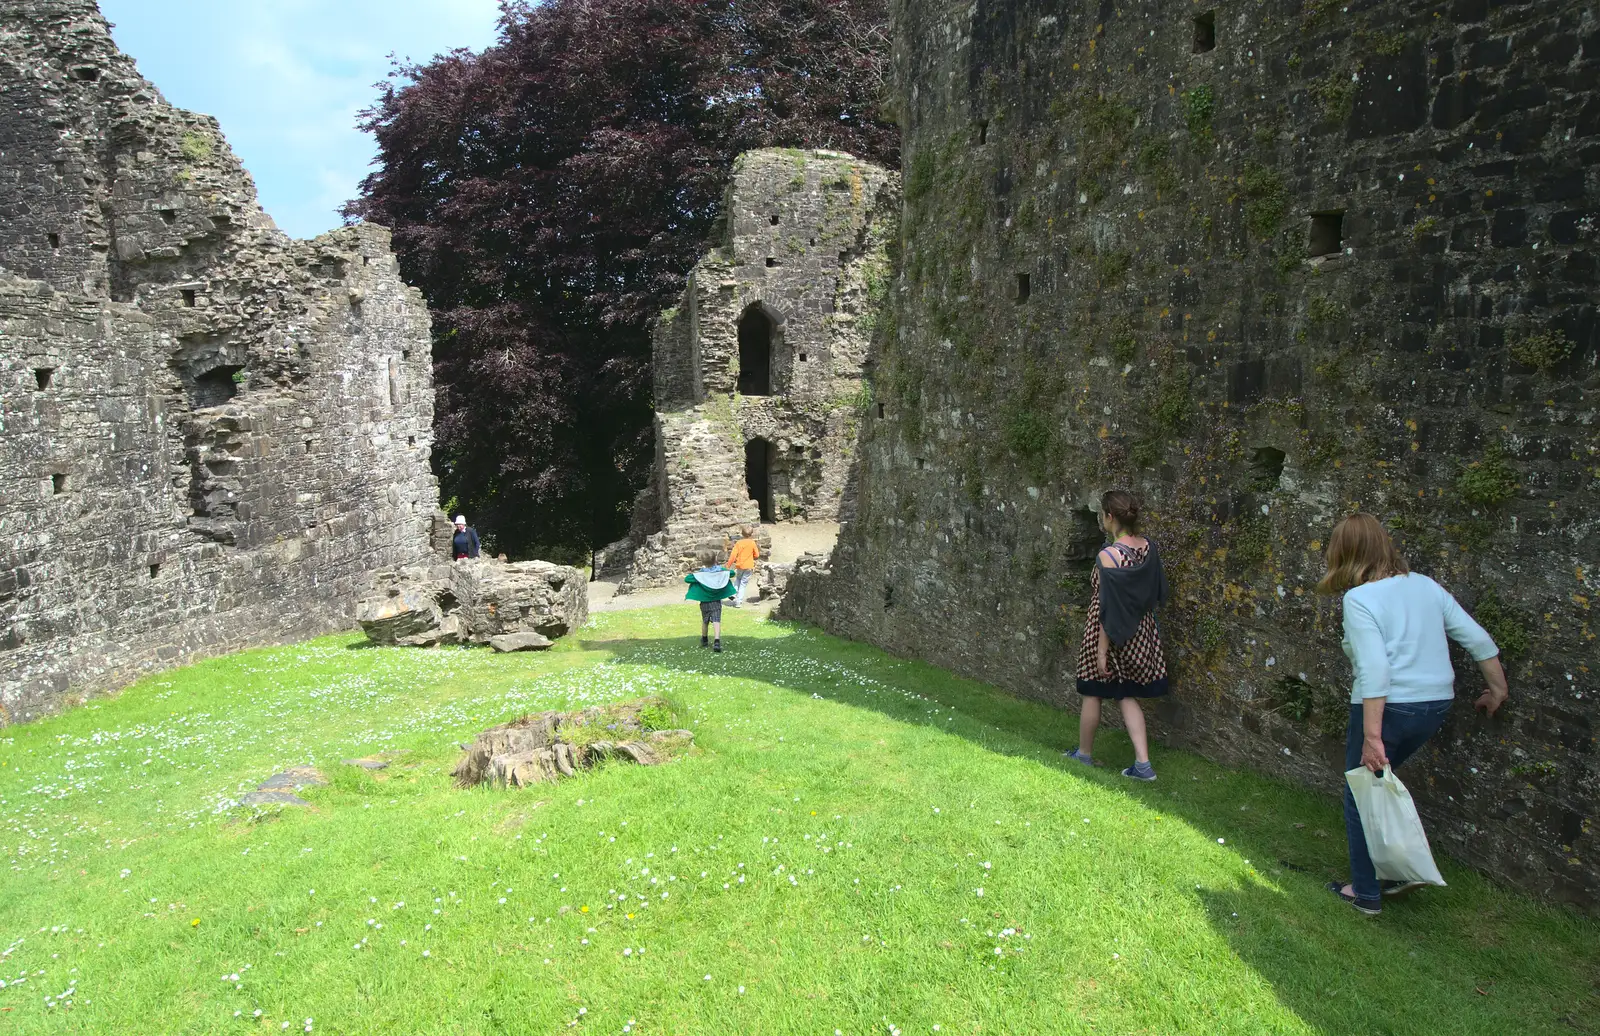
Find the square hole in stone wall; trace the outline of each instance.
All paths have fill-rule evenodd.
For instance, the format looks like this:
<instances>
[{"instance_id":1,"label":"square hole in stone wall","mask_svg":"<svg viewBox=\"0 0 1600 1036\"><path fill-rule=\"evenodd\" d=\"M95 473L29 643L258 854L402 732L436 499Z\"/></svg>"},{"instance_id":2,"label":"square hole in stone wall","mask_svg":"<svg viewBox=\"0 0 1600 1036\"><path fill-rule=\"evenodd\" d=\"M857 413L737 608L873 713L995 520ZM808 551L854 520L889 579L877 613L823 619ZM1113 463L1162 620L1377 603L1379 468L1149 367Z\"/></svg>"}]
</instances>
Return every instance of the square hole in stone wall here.
<instances>
[{"instance_id":1,"label":"square hole in stone wall","mask_svg":"<svg viewBox=\"0 0 1600 1036\"><path fill-rule=\"evenodd\" d=\"M33 371L38 390L44 390L50 387L55 372L54 368L38 368Z\"/></svg>"},{"instance_id":2,"label":"square hole in stone wall","mask_svg":"<svg viewBox=\"0 0 1600 1036\"><path fill-rule=\"evenodd\" d=\"M60 234L52 232L47 235L48 244L52 248L60 248Z\"/></svg>"},{"instance_id":3,"label":"square hole in stone wall","mask_svg":"<svg viewBox=\"0 0 1600 1036\"><path fill-rule=\"evenodd\" d=\"M153 563L148 566L149 575L152 580L158 577L161 567L159 563Z\"/></svg>"},{"instance_id":4,"label":"square hole in stone wall","mask_svg":"<svg viewBox=\"0 0 1600 1036\"><path fill-rule=\"evenodd\" d=\"M1252 488L1261 491L1269 491L1278 488L1286 460L1284 451L1268 446L1259 446L1253 452L1250 464Z\"/></svg>"},{"instance_id":5,"label":"square hole in stone wall","mask_svg":"<svg viewBox=\"0 0 1600 1036\"><path fill-rule=\"evenodd\" d=\"M65 493L68 487L68 475L63 473L51 474L52 489L53 495L59 495Z\"/></svg>"},{"instance_id":6,"label":"square hole in stone wall","mask_svg":"<svg viewBox=\"0 0 1600 1036\"><path fill-rule=\"evenodd\" d=\"M765 266L769 268L773 268L779 265L777 260L773 257L768 256L765 261Z\"/></svg>"},{"instance_id":7,"label":"square hole in stone wall","mask_svg":"<svg viewBox=\"0 0 1600 1036\"><path fill-rule=\"evenodd\" d=\"M780 222L780 218L778 214L775 213L770 215L770 225L777 226Z\"/></svg>"},{"instance_id":8,"label":"square hole in stone wall","mask_svg":"<svg viewBox=\"0 0 1600 1036\"><path fill-rule=\"evenodd\" d=\"M797 355L800 362L804 362L807 360L808 354L805 352L801 352Z\"/></svg>"},{"instance_id":9,"label":"square hole in stone wall","mask_svg":"<svg viewBox=\"0 0 1600 1036\"><path fill-rule=\"evenodd\" d=\"M1210 52L1216 48L1215 10L1211 10L1195 16L1193 20L1194 30L1192 52L1197 54Z\"/></svg>"},{"instance_id":10,"label":"square hole in stone wall","mask_svg":"<svg viewBox=\"0 0 1600 1036\"><path fill-rule=\"evenodd\" d=\"M180 291L183 305L188 308L195 308L197 296L195 289L181 289Z\"/></svg>"},{"instance_id":11,"label":"square hole in stone wall","mask_svg":"<svg viewBox=\"0 0 1600 1036\"><path fill-rule=\"evenodd\" d=\"M165 224L170 225L175 224L177 217L177 212L173 209L162 209L157 211Z\"/></svg>"},{"instance_id":12,"label":"square hole in stone wall","mask_svg":"<svg viewBox=\"0 0 1600 1036\"><path fill-rule=\"evenodd\" d=\"M1311 214L1308 248L1308 256L1313 257L1336 255L1342 252L1342 230L1343 212L1326 212Z\"/></svg>"},{"instance_id":13,"label":"square hole in stone wall","mask_svg":"<svg viewBox=\"0 0 1600 1036\"><path fill-rule=\"evenodd\" d=\"M1015 301L1018 303L1023 303L1027 301L1031 294L1031 276L1026 273L1018 273L1016 276L1016 284Z\"/></svg>"}]
</instances>

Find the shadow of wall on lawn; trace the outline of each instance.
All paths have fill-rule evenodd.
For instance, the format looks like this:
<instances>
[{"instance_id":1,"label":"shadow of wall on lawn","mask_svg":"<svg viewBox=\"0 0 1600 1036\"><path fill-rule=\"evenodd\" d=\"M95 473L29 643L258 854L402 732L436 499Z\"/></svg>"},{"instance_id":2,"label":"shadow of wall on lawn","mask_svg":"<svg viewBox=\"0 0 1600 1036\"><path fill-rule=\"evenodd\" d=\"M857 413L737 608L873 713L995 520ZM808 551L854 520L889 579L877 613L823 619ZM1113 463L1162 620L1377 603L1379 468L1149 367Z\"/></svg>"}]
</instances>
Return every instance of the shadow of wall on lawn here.
<instances>
[{"instance_id":1,"label":"shadow of wall on lawn","mask_svg":"<svg viewBox=\"0 0 1600 1036\"><path fill-rule=\"evenodd\" d=\"M580 649L608 651L618 662L641 661L695 675L747 678L810 697L814 695L970 740L991 752L1034 762L1095 783L1155 812L1173 815L1251 862L1263 876L1258 883L1231 889L1195 889L1201 908L1241 960L1271 984L1285 1007L1325 1033L1437 1031L1437 1014L1407 1022L1414 1004L1450 1004L1478 1016L1505 1016L1500 1031L1536 1031L1533 1018L1555 1020L1539 995L1548 984L1550 958L1531 983L1505 985L1519 958L1546 955L1551 928L1565 935L1571 989L1583 989L1582 974L1600 975L1600 925L1493 885L1488 879L1443 857L1439 860L1451 888L1425 891L1388 906L1381 919L1364 918L1332 897L1323 885L1348 874L1342 815L1337 798L1246 771L1229 771L1189 752L1153 746L1159 781L1135 784L1117 772L1133 755L1124 731L1104 727L1096 742L1098 755L1120 761L1092 771L1062 756L1078 743L1078 713L1017 697L915 660L894 658L869 645L848 641L799 624L778 623L792 632L782 639L740 637L725 628L725 653L713 654L698 647L698 636L581 641ZM803 654L787 643L794 636L815 639L816 677L791 676L772 664L775 654ZM1411 963L1415 953L1428 961L1480 957L1484 971L1475 977ZM1402 972L1404 982L1373 985L1362 977L1374 966ZM928 701L948 706L972 722L950 724L928 715ZM1484 982L1516 990L1493 1004L1473 991ZM862 677L898 690L899 694L872 693L859 683ZM1575 1003L1572 1017L1600 1016L1600 1012ZM1484 937L1500 948L1481 954Z\"/></svg>"}]
</instances>

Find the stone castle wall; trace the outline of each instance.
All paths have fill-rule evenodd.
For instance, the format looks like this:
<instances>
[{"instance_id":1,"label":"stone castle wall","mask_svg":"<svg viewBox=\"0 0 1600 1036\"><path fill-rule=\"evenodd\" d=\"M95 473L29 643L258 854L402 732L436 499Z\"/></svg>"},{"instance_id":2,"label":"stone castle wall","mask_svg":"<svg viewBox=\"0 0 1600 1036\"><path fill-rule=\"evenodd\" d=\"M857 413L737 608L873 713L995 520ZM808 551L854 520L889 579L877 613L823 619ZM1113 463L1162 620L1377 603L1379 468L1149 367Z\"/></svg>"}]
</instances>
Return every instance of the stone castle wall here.
<instances>
[{"instance_id":1,"label":"stone castle wall","mask_svg":"<svg viewBox=\"0 0 1600 1036\"><path fill-rule=\"evenodd\" d=\"M1495 635L1509 661L1512 701L1500 719L1475 716L1476 670L1458 653L1459 701L1443 732L1407 772L1438 847L1510 880L1589 909L1600 903L1600 699L1593 606L1600 583L1600 466L1596 240L1600 220L1600 23L1586 5L1268 0L1204 6L1028 0L901 0L895 7L896 62L906 158L903 258L873 365L877 409L862 428L858 516L844 529L831 566L793 577L786 609L836 630L1069 707L1100 492L1124 485L1143 494L1176 591L1162 625L1178 691L1154 710L1162 736L1227 761L1337 789L1350 674L1340 649L1340 604L1312 593L1330 525L1356 507L1382 515L1417 568L1442 580Z\"/></svg>"},{"instance_id":2,"label":"stone castle wall","mask_svg":"<svg viewBox=\"0 0 1600 1036\"><path fill-rule=\"evenodd\" d=\"M301 242L286 238L259 207L252 183L209 118L170 107L117 48L91 0L0 0L0 404L0 724L29 719L157 668L208 654L345 628L373 570L426 562L438 493L429 465L433 400L428 315L419 293L401 283L385 230L362 224Z\"/></svg>"},{"instance_id":3,"label":"stone castle wall","mask_svg":"<svg viewBox=\"0 0 1600 1036\"><path fill-rule=\"evenodd\" d=\"M862 374L871 334L888 282L887 242L893 237L898 182L892 173L839 152L774 149L748 152L737 160L724 209L726 228L720 245L694 267L679 305L660 316L652 335L657 456L650 486L641 494L630 539L607 549L606 555L630 557L622 590L675 583L690 566L695 548L763 520L836 521L854 505L847 478L863 407ZM767 383L757 387L741 376L741 325L751 320L765 325L770 357ZM766 501L758 503L747 480L747 446L765 444ZM769 536L763 531L757 538L766 550Z\"/></svg>"}]
</instances>

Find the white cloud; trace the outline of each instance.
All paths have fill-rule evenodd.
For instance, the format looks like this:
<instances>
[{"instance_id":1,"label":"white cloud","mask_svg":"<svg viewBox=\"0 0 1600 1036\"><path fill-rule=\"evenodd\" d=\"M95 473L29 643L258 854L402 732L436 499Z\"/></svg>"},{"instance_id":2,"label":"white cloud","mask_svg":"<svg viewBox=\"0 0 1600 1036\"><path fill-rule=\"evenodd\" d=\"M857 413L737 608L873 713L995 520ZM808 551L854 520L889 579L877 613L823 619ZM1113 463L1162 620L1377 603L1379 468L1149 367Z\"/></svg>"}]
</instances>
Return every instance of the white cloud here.
<instances>
[{"instance_id":1,"label":"white cloud","mask_svg":"<svg viewBox=\"0 0 1600 1036\"><path fill-rule=\"evenodd\" d=\"M493 42L499 10L496 0L144 0L101 0L102 11L114 23L118 44L139 62L140 69L176 105L218 116L231 145L255 178L264 206L284 230L296 236L310 236L338 226L337 207L354 196L375 152L370 138L356 129L357 114L376 99L374 85L391 71L390 54L419 61L459 47L480 49Z\"/></svg>"}]
</instances>

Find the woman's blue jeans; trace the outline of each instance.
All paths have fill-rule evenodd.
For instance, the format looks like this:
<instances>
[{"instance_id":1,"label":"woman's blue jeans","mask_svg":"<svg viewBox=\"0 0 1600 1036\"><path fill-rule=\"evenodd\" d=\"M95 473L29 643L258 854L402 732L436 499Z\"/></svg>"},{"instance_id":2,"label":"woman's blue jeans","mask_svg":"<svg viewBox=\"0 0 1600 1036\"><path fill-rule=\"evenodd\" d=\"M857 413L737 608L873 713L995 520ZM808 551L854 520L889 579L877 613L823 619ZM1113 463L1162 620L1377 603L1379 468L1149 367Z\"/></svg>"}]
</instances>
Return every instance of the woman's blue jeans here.
<instances>
[{"instance_id":1,"label":"woman's blue jeans","mask_svg":"<svg viewBox=\"0 0 1600 1036\"><path fill-rule=\"evenodd\" d=\"M1427 742L1443 723L1453 704L1451 700L1421 702L1387 703L1382 720L1382 738L1390 766L1396 767L1402 764ZM1344 812L1347 834L1352 890L1358 900L1378 904L1382 893L1368 849L1360 816L1347 783L1344 792ZM1345 764L1346 771L1360 766L1364 739L1363 705L1351 705Z\"/></svg>"}]
</instances>

